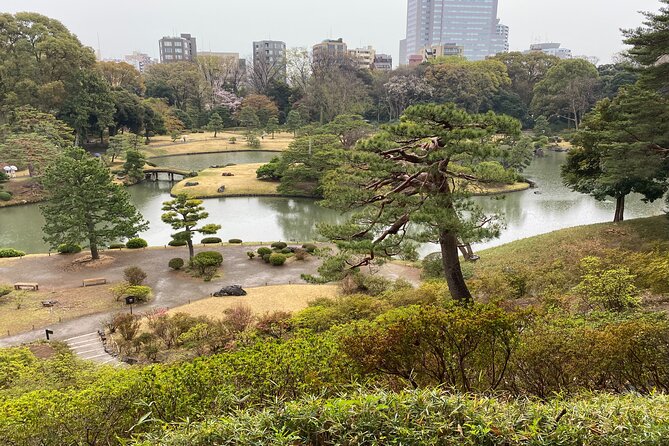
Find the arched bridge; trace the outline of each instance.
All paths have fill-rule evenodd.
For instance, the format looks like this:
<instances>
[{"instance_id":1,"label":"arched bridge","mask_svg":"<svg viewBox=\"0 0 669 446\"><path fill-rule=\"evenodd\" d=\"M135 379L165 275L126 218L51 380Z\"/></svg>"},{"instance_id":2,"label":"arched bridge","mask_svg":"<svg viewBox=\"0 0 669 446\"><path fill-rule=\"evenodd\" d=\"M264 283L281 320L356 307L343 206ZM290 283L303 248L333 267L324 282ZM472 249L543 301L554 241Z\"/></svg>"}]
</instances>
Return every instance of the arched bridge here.
<instances>
[{"instance_id":1,"label":"arched bridge","mask_svg":"<svg viewBox=\"0 0 669 446\"><path fill-rule=\"evenodd\" d=\"M144 169L145 178L153 181L157 181L161 179L160 176L162 174L167 176L167 180L172 182L187 178L191 176L191 172L187 170L165 167L148 167ZM178 179L175 177L180 177Z\"/></svg>"}]
</instances>

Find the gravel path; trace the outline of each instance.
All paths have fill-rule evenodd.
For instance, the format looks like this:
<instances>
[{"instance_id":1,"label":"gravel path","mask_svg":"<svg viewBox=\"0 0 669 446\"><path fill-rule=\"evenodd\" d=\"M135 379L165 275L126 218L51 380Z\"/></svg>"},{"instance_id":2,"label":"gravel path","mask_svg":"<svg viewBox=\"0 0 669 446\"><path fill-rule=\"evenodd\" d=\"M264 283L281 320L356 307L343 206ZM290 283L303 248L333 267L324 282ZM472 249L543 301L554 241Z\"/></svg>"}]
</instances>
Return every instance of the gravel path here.
<instances>
[{"instance_id":1,"label":"gravel path","mask_svg":"<svg viewBox=\"0 0 669 446\"><path fill-rule=\"evenodd\" d=\"M110 258L107 263L94 267L71 264L74 257L61 255L43 256L28 256L24 258L0 261L0 282L38 282L41 289L63 290L80 287L83 280L89 278L104 277L110 283L123 281L123 270L129 266L140 266L147 274L146 284L152 287L154 294L152 301L148 304L135 307L135 311L144 312L157 308L171 308L204 298L226 285L236 284L246 287L254 287L295 283L305 283L300 277L302 273L314 274L320 264L319 258L311 257L304 261L289 262L282 267L274 267L257 258L250 262L245 252L255 250L260 246L209 246L196 248L196 252L210 250L222 252L224 259L220 276L208 283L200 279L193 278L182 272L171 271L167 266L169 259L176 257L188 258L186 247L172 248L153 248L142 250L104 251L103 255ZM85 316L49 326L54 333L52 339L63 340L97 331L117 310ZM16 345L44 338L44 328L33 331L0 339L0 347Z\"/></svg>"}]
</instances>

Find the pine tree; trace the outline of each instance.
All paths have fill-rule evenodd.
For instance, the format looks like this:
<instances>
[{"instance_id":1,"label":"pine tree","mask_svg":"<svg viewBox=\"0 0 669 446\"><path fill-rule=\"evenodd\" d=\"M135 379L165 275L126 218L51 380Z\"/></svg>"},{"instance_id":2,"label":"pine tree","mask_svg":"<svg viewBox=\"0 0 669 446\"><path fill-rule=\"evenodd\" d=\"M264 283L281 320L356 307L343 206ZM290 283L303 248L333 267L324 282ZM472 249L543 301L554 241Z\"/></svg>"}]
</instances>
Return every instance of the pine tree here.
<instances>
[{"instance_id":1,"label":"pine tree","mask_svg":"<svg viewBox=\"0 0 669 446\"><path fill-rule=\"evenodd\" d=\"M211 224L205 225L200 228L196 228L199 221L207 219L209 215L202 205L203 201L198 199L190 199L184 194L180 194L174 199L163 203L162 211L165 211L161 218L163 222L169 224L177 233L173 234L174 240L186 241L189 251L189 255L192 260L194 255L194 251L192 238L194 233L209 234L214 234L221 229L221 225Z\"/></svg>"},{"instance_id":2,"label":"pine tree","mask_svg":"<svg viewBox=\"0 0 669 446\"><path fill-rule=\"evenodd\" d=\"M218 113L214 112L211 116L208 124L208 128L209 130L214 131L214 138L218 137L217 136L217 133L223 129L224 125L223 119L221 117Z\"/></svg>"},{"instance_id":3,"label":"pine tree","mask_svg":"<svg viewBox=\"0 0 669 446\"><path fill-rule=\"evenodd\" d=\"M47 168L42 180L47 196L47 202L40 207L46 222L43 229L45 234L44 239L54 249L61 243L76 244L87 241L93 259L99 259L99 247L122 238L130 238L147 229L148 225L138 211L130 202L128 193L122 186L115 184L108 168L81 148L70 148Z\"/></svg>"}]
</instances>

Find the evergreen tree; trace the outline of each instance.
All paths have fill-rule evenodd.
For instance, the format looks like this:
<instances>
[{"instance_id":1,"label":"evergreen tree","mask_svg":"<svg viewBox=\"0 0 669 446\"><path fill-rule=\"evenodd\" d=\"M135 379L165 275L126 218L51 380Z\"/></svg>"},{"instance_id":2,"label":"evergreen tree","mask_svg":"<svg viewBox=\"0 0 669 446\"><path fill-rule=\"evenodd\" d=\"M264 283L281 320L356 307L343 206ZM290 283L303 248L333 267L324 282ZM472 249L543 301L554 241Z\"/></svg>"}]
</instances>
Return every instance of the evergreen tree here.
<instances>
[{"instance_id":1,"label":"evergreen tree","mask_svg":"<svg viewBox=\"0 0 669 446\"><path fill-rule=\"evenodd\" d=\"M109 145L105 154L110 157L110 162L113 164L117 156L119 156L125 152L132 149L132 145L130 139L124 134L117 134L109 138Z\"/></svg>"},{"instance_id":2,"label":"evergreen tree","mask_svg":"<svg viewBox=\"0 0 669 446\"><path fill-rule=\"evenodd\" d=\"M273 116L271 116L268 120L266 127L265 126L266 131L272 135L273 140L275 136L275 132L278 130L279 126L279 121L277 117Z\"/></svg>"},{"instance_id":3,"label":"evergreen tree","mask_svg":"<svg viewBox=\"0 0 669 446\"><path fill-rule=\"evenodd\" d=\"M587 116L583 128L577 135L574 141L576 148L570 151L562 172L564 183L577 192L589 194L600 201L612 196L616 201L615 222L624 221L625 199L631 193L641 194L646 201L653 201L662 197L668 186L669 161L663 155L662 147L669 147L669 100L659 94L637 87L623 87L616 98L600 101L593 112Z\"/></svg>"},{"instance_id":4,"label":"evergreen tree","mask_svg":"<svg viewBox=\"0 0 669 446\"><path fill-rule=\"evenodd\" d=\"M224 125L223 119L221 117L218 113L214 112L211 116L209 120L208 127L209 130L214 131L214 138L218 137L217 136L217 133L223 129Z\"/></svg>"},{"instance_id":5,"label":"evergreen tree","mask_svg":"<svg viewBox=\"0 0 669 446\"><path fill-rule=\"evenodd\" d=\"M295 110L291 110L288 114L286 120L285 126L288 131L293 132L294 136L296 136L297 130L304 125L304 123L299 111Z\"/></svg>"},{"instance_id":6,"label":"evergreen tree","mask_svg":"<svg viewBox=\"0 0 669 446\"><path fill-rule=\"evenodd\" d=\"M47 169L42 180L47 196L47 202L40 207L46 222L43 229L45 234L44 239L54 249L61 243L77 244L88 241L92 259L99 259L99 247L122 238L130 238L147 229L148 225L136 209L130 202L128 193L123 187L114 183L111 173L100 161L79 148L72 148L55 160Z\"/></svg>"},{"instance_id":7,"label":"evergreen tree","mask_svg":"<svg viewBox=\"0 0 669 446\"><path fill-rule=\"evenodd\" d=\"M144 166L146 162L144 155L139 151L135 149L130 149L126 151L126 160L124 164L124 169L132 183L137 183L144 179Z\"/></svg>"},{"instance_id":8,"label":"evergreen tree","mask_svg":"<svg viewBox=\"0 0 669 446\"><path fill-rule=\"evenodd\" d=\"M192 260L194 255L194 251L192 238L194 233L208 234L209 235L214 234L221 229L221 225L211 224L205 225L200 228L196 228L199 222L206 219L209 215L202 205L203 201L198 199L190 199L184 194L180 194L174 199L163 203L162 211L165 211L161 218L163 222L169 224L177 233L173 234L174 240L186 241L189 251L189 255Z\"/></svg>"},{"instance_id":9,"label":"evergreen tree","mask_svg":"<svg viewBox=\"0 0 669 446\"><path fill-rule=\"evenodd\" d=\"M502 228L496 216L487 215L467 197L480 182L474 173L479 163L500 158L503 148L511 146L520 133L520 123L512 118L492 114L472 115L452 105L415 105L406 110L399 124L388 126L372 138L358 144L358 149L339 151L341 167L328 173L324 181L324 206L353 213L347 224L337 226L321 225L322 234L337 243L341 253L353 255L345 261L352 268L369 265L378 260L406 253L413 245L410 240L440 244L445 278L454 299L469 301L471 296L463 277L458 256L459 240L474 242L496 236Z\"/></svg>"}]
</instances>

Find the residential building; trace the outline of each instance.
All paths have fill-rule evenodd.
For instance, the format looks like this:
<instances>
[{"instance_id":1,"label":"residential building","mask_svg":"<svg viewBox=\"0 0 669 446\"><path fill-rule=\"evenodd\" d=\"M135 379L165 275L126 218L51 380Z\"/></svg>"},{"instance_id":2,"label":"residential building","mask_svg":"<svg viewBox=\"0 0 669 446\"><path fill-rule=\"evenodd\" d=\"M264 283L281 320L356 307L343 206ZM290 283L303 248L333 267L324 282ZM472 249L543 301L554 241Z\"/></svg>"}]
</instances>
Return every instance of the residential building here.
<instances>
[{"instance_id":1,"label":"residential building","mask_svg":"<svg viewBox=\"0 0 669 446\"><path fill-rule=\"evenodd\" d=\"M342 38L336 40L328 39L318 44L314 45L312 49L313 53L313 59L315 63L332 62L343 63L347 58L348 54L347 45Z\"/></svg>"},{"instance_id":2,"label":"residential building","mask_svg":"<svg viewBox=\"0 0 669 446\"><path fill-rule=\"evenodd\" d=\"M497 17L498 7L498 0L408 0L406 39L400 43L401 64L406 64L412 55L417 55L420 49L440 44L451 43L464 48L464 56L470 60L482 60L491 55L496 54L501 47L506 47L499 35L506 36L508 41L508 27L500 25Z\"/></svg>"},{"instance_id":3,"label":"residential building","mask_svg":"<svg viewBox=\"0 0 669 446\"><path fill-rule=\"evenodd\" d=\"M159 42L160 58L160 62L163 63L180 62L187 61L189 62L194 61L197 56L197 51L196 38L188 34L181 34L180 37L163 37Z\"/></svg>"},{"instance_id":4,"label":"residential building","mask_svg":"<svg viewBox=\"0 0 669 446\"><path fill-rule=\"evenodd\" d=\"M388 54L375 54L374 60L372 68L375 70L384 71L392 71L393 63L392 56Z\"/></svg>"},{"instance_id":5,"label":"residential building","mask_svg":"<svg viewBox=\"0 0 669 446\"><path fill-rule=\"evenodd\" d=\"M371 69L373 66L376 54L375 49L371 46L365 46L367 47L352 49L348 49L348 54L358 66L359 69Z\"/></svg>"},{"instance_id":6,"label":"residential building","mask_svg":"<svg viewBox=\"0 0 669 446\"><path fill-rule=\"evenodd\" d=\"M464 47L453 43L446 43L444 44L432 45L418 50L416 55L422 57L422 62L425 62L431 59L434 59L438 57L444 57L455 56L460 57L464 56Z\"/></svg>"},{"instance_id":7,"label":"residential building","mask_svg":"<svg viewBox=\"0 0 669 446\"><path fill-rule=\"evenodd\" d=\"M572 59L572 51L566 48L562 48L560 43L550 42L545 43L539 43L530 45L530 50L524 52L527 53L536 53L541 52L550 55L555 56L561 59Z\"/></svg>"},{"instance_id":8,"label":"residential building","mask_svg":"<svg viewBox=\"0 0 669 446\"><path fill-rule=\"evenodd\" d=\"M500 23L498 19L498 23L496 27L496 35L493 42L493 50L492 54L496 54L509 52L509 27Z\"/></svg>"},{"instance_id":9,"label":"residential building","mask_svg":"<svg viewBox=\"0 0 669 446\"><path fill-rule=\"evenodd\" d=\"M281 41L262 40L264 41L259 41L253 42L253 58L254 64L262 62L274 65L280 64L285 65L286 59L286 43Z\"/></svg>"},{"instance_id":10,"label":"residential building","mask_svg":"<svg viewBox=\"0 0 669 446\"><path fill-rule=\"evenodd\" d=\"M157 61L151 58L148 54L142 53L136 51L131 55L127 55L124 57L124 61L129 64L134 66L140 73L144 73L147 67L153 64L157 63Z\"/></svg>"}]
</instances>

